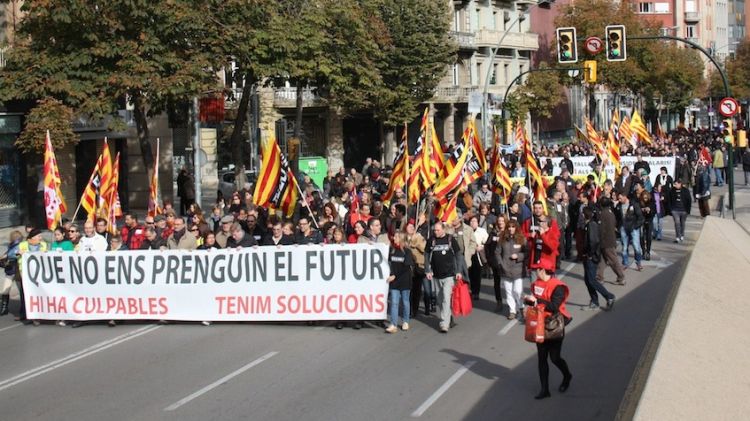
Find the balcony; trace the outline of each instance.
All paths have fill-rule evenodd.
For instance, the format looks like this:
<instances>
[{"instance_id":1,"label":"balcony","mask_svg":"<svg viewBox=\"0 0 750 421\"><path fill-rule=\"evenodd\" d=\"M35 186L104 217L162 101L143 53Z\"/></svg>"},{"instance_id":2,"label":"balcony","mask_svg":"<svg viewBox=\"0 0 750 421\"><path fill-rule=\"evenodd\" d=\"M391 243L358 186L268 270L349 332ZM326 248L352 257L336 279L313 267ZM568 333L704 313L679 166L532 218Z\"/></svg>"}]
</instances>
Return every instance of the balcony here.
<instances>
[{"instance_id":1,"label":"balcony","mask_svg":"<svg viewBox=\"0 0 750 421\"><path fill-rule=\"evenodd\" d=\"M686 40L697 44L700 44L700 39L696 37L686 37Z\"/></svg>"},{"instance_id":2,"label":"balcony","mask_svg":"<svg viewBox=\"0 0 750 421\"><path fill-rule=\"evenodd\" d=\"M538 50L539 46L538 34L530 33L525 33L511 32L504 38L502 46L504 48L526 50ZM489 47L493 48L497 47L500 40L506 32L494 30L483 29L478 32L476 43L478 47Z\"/></svg>"},{"instance_id":3,"label":"balcony","mask_svg":"<svg viewBox=\"0 0 750 421\"><path fill-rule=\"evenodd\" d=\"M467 103L469 96L472 91L479 90L479 87L475 86L474 87L468 86L440 86L436 88L434 96L431 100L437 103Z\"/></svg>"},{"instance_id":4,"label":"balcony","mask_svg":"<svg viewBox=\"0 0 750 421\"><path fill-rule=\"evenodd\" d=\"M476 49L475 38L475 33L471 32L450 31L450 37L456 42L460 49L468 50L472 50Z\"/></svg>"},{"instance_id":5,"label":"balcony","mask_svg":"<svg viewBox=\"0 0 750 421\"><path fill-rule=\"evenodd\" d=\"M700 21L700 13L698 12L685 12L685 17L684 19L686 23L696 23Z\"/></svg>"},{"instance_id":6,"label":"balcony","mask_svg":"<svg viewBox=\"0 0 750 421\"><path fill-rule=\"evenodd\" d=\"M297 87L285 87L283 88L278 88L274 90L274 107L283 108L292 108L296 107L297 93ZM311 88L305 88L303 91L303 107L326 106L326 101L321 97Z\"/></svg>"}]
</instances>

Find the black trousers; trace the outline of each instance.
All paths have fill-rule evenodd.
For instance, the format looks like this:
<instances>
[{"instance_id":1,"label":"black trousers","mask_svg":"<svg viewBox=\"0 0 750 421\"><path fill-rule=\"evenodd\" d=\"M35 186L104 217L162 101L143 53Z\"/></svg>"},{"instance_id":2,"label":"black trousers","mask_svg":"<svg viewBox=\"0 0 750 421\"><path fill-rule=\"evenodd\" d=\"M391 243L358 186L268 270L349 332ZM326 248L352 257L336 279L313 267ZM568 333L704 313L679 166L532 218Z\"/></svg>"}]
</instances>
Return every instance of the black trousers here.
<instances>
[{"instance_id":1,"label":"black trousers","mask_svg":"<svg viewBox=\"0 0 750 421\"><path fill-rule=\"evenodd\" d=\"M493 268L493 284L495 297L498 304L502 304L502 294L501 277L499 268Z\"/></svg>"},{"instance_id":2,"label":"black trousers","mask_svg":"<svg viewBox=\"0 0 750 421\"><path fill-rule=\"evenodd\" d=\"M642 226L641 236L640 239L642 251L643 254L650 253L652 245L653 233L653 216L649 218L647 216Z\"/></svg>"},{"instance_id":3,"label":"black trousers","mask_svg":"<svg viewBox=\"0 0 750 421\"><path fill-rule=\"evenodd\" d=\"M19 312L18 316L20 320L26 320L25 298L22 281L19 279L20 280L16 283L18 290L20 299L20 303Z\"/></svg>"},{"instance_id":4,"label":"black trousers","mask_svg":"<svg viewBox=\"0 0 750 421\"><path fill-rule=\"evenodd\" d=\"M476 253L472 255L471 261L471 265L469 269L470 288L473 295L477 295L480 293L481 285L481 281L482 267L479 261L477 254Z\"/></svg>"},{"instance_id":5,"label":"black trousers","mask_svg":"<svg viewBox=\"0 0 750 421\"><path fill-rule=\"evenodd\" d=\"M423 280L426 275L419 273L415 272L412 278L412 286L410 294L410 311L412 315L416 315L419 309L419 303L422 296L422 292Z\"/></svg>"},{"instance_id":6,"label":"black trousers","mask_svg":"<svg viewBox=\"0 0 750 421\"><path fill-rule=\"evenodd\" d=\"M537 344L538 362L538 368L541 385L543 392L549 392L549 371L548 358L559 369L565 378L571 378L571 373L566 362L561 356L562 345L564 338L559 340L547 341Z\"/></svg>"}]
</instances>

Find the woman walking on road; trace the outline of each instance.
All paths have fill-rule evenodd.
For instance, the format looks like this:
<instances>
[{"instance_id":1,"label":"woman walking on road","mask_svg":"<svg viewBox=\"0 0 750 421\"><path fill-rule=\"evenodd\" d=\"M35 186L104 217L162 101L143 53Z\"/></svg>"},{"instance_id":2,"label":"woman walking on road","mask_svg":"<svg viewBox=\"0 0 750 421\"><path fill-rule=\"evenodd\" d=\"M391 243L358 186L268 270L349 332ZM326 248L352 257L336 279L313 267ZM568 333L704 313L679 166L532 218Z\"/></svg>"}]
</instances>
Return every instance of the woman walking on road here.
<instances>
[{"instance_id":1,"label":"woman walking on road","mask_svg":"<svg viewBox=\"0 0 750 421\"><path fill-rule=\"evenodd\" d=\"M559 313L563 315L566 326L572 319L565 306L569 293L569 287L560 280L554 277L554 268L550 266L536 268L537 278L531 285L532 295L525 296L525 301L531 305L539 306L544 312L545 320ZM561 352L564 336L559 339L553 340L545 340L541 343L537 343L538 365L539 376L541 384L541 389L534 399L543 399L551 396L549 389L549 372L548 357L563 375L563 380L558 389L562 394L567 391L573 376L566 362L561 356Z\"/></svg>"},{"instance_id":2,"label":"woman walking on road","mask_svg":"<svg viewBox=\"0 0 750 421\"><path fill-rule=\"evenodd\" d=\"M390 268L390 275L387 279L389 284L390 306L390 325L384 330L388 333L395 333L398 331L399 311L401 306L403 309L401 318L402 320L401 329L406 332L409 328L410 314L410 295L412 280L412 273L414 265L414 259L406 241L406 234L398 232L393 237L389 258Z\"/></svg>"},{"instance_id":3,"label":"woman walking on road","mask_svg":"<svg viewBox=\"0 0 750 421\"><path fill-rule=\"evenodd\" d=\"M515 319L517 314L523 314L523 308L522 296L523 288L523 279L526 275L526 267L525 260L527 252L527 243L525 237L519 228L519 223L513 220L508 222L507 227L501 234L501 238L495 251L495 258L499 263L503 276L502 283L506 295L506 299L509 309L508 320Z\"/></svg>"}]
</instances>

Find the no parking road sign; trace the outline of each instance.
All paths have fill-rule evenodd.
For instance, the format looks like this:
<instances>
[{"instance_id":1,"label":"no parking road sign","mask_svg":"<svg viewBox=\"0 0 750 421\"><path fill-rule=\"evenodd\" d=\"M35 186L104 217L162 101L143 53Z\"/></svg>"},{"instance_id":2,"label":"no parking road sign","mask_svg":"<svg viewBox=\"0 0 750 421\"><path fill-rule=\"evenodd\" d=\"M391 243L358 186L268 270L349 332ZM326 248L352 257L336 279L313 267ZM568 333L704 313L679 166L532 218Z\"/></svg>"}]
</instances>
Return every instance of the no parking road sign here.
<instances>
[{"instance_id":1,"label":"no parking road sign","mask_svg":"<svg viewBox=\"0 0 750 421\"><path fill-rule=\"evenodd\" d=\"M728 97L721 100L719 104L719 113L725 117L731 117L738 113L739 105L736 99Z\"/></svg>"}]
</instances>

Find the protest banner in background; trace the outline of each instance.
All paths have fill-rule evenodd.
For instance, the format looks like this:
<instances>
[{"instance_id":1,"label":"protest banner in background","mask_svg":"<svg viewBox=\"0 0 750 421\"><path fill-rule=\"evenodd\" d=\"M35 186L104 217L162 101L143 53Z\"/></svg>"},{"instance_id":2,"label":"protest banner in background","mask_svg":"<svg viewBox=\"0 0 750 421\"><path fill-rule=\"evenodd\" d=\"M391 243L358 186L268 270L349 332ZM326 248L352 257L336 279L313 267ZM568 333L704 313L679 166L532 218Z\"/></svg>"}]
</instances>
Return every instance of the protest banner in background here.
<instances>
[{"instance_id":1,"label":"protest banner in background","mask_svg":"<svg viewBox=\"0 0 750 421\"><path fill-rule=\"evenodd\" d=\"M649 177L653 185L655 182L661 167L666 167L668 174L674 178L676 161L676 157L643 157L643 161L648 163L651 169ZM574 171L572 175L586 175L592 172L592 166L590 165L595 158L592 156L579 156L570 158L574 167ZM627 166L632 172L633 167L637 160L636 156L621 156L621 166ZM553 176L559 175L561 171L560 164L563 158L559 157L550 158L554 166ZM611 164L607 164L604 169L607 174L607 179L615 180L615 167ZM540 166L543 166L548 158L540 158Z\"/></svg>"},{"instance_id":2,"label":"protest banner in background","mask_svg":"<svg viewBox=\"0 0 750 421\"><path fill-rule=\"evenodd\" d=\"M77 253L71 252L27 253L22 258L22 276L28 319L82 320L136 319L141 320L226 321L383 320L386 316L389 270L387 245L350 244L345 246L332 245L269 247L198 251L140 251Z\"/></svg>"}]
</instances>

